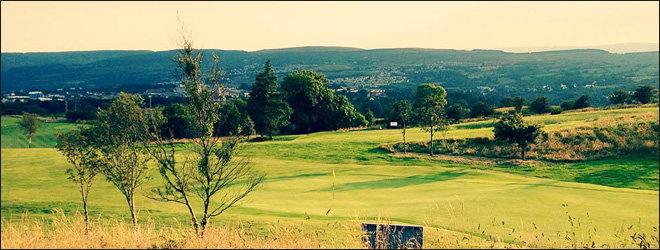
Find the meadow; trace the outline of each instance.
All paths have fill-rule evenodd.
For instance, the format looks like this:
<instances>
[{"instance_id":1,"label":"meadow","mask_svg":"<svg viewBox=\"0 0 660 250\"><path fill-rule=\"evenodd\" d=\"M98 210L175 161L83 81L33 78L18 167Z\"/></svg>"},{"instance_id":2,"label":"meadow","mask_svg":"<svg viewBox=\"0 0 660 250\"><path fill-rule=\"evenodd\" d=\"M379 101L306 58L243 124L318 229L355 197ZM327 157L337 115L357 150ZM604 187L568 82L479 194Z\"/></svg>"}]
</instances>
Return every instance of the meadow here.
<instances>
[{"instance_id":1,"label":"meadow","mask_svg":"<svg viewBox=\"0 0 660 250\"><path fill-rule=\"evenodd\" d=\"M130 219L125 202L117 190L99 177L90 196L90 214L95 221L87 243L71 240L51 240L56 235L77 235L75 227L80 227L80 200L75 184L66 179L65 170L68 163L53 147L56 133L72 128L74 124L55 122L43 123L33 145L38 148L27 149L27 142L16 126L17 118L2 117L1 181L2 247L60 247L64 246L123 247L360 247L359 222L380 220L425 226L425 246L433 248L472 247L599 247L640 247L649 242L651 247L658 247L659 196L658 189L658 155L612 158L578 162L523 161L469 157L428 156L421 154L393 154L383 149L380 144L401 141L401 129L383 129L323 132L304 135L279 135L272 141L246 143L241 154L251 157L256 169L268 173L265 184L240 204L212 221L217 236L200 240L190 239L187 210L180 204L156 202L140 195L136 203L142 228L139 234L123 228ZM604 119L634 119L638 117L658 116L658 107L637 108L576 112L557 115L529 116L526 120L545 124L544 130L549 132L595 124ZM492 137L492 121L479 121L453 125L446 138ZM408 141L428 141L428 134L417 127L408 130ZM154 176L142 193L161 182L155 169Z\"/></svg>"}]
</instances>

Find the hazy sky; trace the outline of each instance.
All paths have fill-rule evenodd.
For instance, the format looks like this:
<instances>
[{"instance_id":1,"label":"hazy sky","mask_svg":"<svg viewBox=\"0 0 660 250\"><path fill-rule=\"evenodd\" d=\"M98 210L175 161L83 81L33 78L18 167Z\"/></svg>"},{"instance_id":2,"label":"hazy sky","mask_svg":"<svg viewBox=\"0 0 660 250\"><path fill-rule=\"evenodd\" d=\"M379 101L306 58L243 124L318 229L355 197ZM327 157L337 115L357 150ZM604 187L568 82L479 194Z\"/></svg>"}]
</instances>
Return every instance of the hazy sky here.
<instances>
[{"instance_id":1,"label":"hazy sky","mask_svg":"<svg viewBox=\"0 0 660 250\"><path fill-rule=\"evenodd\" d=\"M462 49L531 46L583 46L635 42L659 42L659 2L649 2L259 2L1 2L1 52L67 51L80 50L167 50L175 48L172 39L176 32L176 11L192 26L198 44L204 48L231 49L254 51L262 49L303 46L341 46L365 48L419 47L430 48Z\"/></svg>"}]
</instances>

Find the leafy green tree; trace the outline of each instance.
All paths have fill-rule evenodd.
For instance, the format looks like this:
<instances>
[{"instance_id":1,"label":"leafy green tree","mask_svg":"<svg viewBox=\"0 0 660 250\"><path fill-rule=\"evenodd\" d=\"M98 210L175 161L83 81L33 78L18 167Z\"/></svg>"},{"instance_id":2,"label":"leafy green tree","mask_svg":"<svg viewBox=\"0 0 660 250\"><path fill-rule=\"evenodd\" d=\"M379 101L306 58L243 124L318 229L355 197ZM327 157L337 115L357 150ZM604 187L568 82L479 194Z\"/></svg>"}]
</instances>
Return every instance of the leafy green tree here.
<instances>
[{"instance_id":1,"label":"leafy green tree","mask_svg":"<svg viewBox=\"0 0 660 250\"><path fill-rule=\"evenodd\" d=\"M297 132L306 133L321 131L326 128L321 126L328 122L322 121L328 116L326 108L331 101L330 92L325 90L329 82L324 75L310 71L309 70L292 72L285 77L282 84L282 89L287 99L287 102L293 110L291 117L291 122L295 125Z\"/></svg>"},{"instance_id":2,"label":"leafy green tree","mask_svg":"<svg viewBox=\"0 0 660 250\"><path fill-rule=\"evenodd\" d=\"M621 105L626 103L630 101L631 100L631 96L629 92L628 91L618 90L608 97L609 101L613 104L617 104Z\"/></svg>"},{"instance_id":3,"label":"leafy green tree","mask_svg":"<svg viewBox=\"0 0 660 250\"><path fill-rule=\"evenodd\" d=\"M457 103L455 103L445 108L447 109L446 110L446 115L448 119L454 123L457 123L462 119L466 118L468 115L468 111L461 105Z\"/></svg>"},{"instance_id":4,"label":"leafy green tree","mask_svg":"<svg viewBox=\"0 0 660 250\"><path fill-rule=\"evenodd\" d=\"M519 112L521 112L524 105L525 106L527 104L527 100L525 98L518 96L513 99L513 106L514 106L516 111Z\"/></svg>"},{"instance_id":5,"label":"leafy green tree","mask_svg":"<svg viewBox=\"0 0 660 250\"><path fill-rule=\"evenodd\" d=\"M530 109L535 112L539 114L542 114L549 113L551 109L548 98L544 96L540 96L531 103L530 104Z\"/></svg>"},{"instance_id":6,"label":"leafy green tree","mask_svg":"<svg viewBox=\"0 0 660 250\"><path fill-rule=\"evenodd\" d=\"M364 116L368 123L368 126L373 126L374 124L375 118L374 114L371 109L367 108L366 112L365 112Z\"/></svg>"},{"instance_id":7,"label":"leafy green tree","mask_svg":"<svg viewBox=\"0 0 660 250\"><path fill-rule=\"evenodd\" d=\"M479 102L470 108L470 116L473 118L482 117L486 117L494 114L495 112L493 108L489 105L483 102Z\"/></svg>"},{"instance_id":8,"label":"leafy green tree","mask_svg":"<svg viewBox=\"0 0 660 250\"><path fill-rule=\"evenodd\" d=\"M406 133L406 128L408 124L412 121L412 106L409 101L405 100L401 100L393 103L392 110L390 116L390 121L396 121L402 129L403 140L404 148L404 154L408 153L407 152Z\"/></svg>"},{"instance_id":9,"label":"leafy green tree","mask_svg":"<svg viewBox=\"0 0 660 250\"><path fill-rule=\"evenodd\" d=\"M282 95L277 91L277 77L272 67L270 59L268 59L265 64L264 71L256 75L256 80L253 86L248 103L250 116L253 120L255 130L262 135L268 135L270 140L272 140L272 134L277 133L282 126L286 126L291 115L292 110L284 100Z\"/></svg>"},{"instance_id":10,"label":"leafy green tree","mask_svg":"<svg viewBox=\"0 0 660 250\"><path fill-rule=\"evenodd\" d=\"M27 136L29 144L29 148L31 148L32 144L32 139L38 130L39 126L40 126L35 114L29 113L23 113L21 120L18 123L21 129L26 136Z\"/></svg>"},{"instance_id":11,"label":"leafy green tree","mask_svg":"<svg viewBox=\"0 0 660 250\"><path fill-rule=\"evenodd\" d=\"M526 151L530 145L534 144L543 133L541 125L527 124L523 119L521 114L516 112L512 112L507 115L503 116L495 125L494 129L495 139L515 144L521 148L521 158L525 160Z\"/></svg>"},{"instance_id":12,"label":"leafy green tree","mask_svg":"<svg viewBox=\"0 0 660 250\"><path fill-rule=\"evenodd\" d=\"M428 84L420 84L417 88L413 107L417 123L421 125L424 129L430 133L430 155L433 156L434 147L433 146L433 135L439 130L444 130L448 129L447 125L447 121L444 116L444 108L447 102L446 99L446 92L444 88L426 83Z\"/></svg>"},{"instance_id":13,"label":"leafy green tree","mask_svg":"<svg viewBox=\"0 0 660 250\"><path fill-rule=\"evenodd\" d=\"M91 138L90 130L85 127L80 127L77 129L71 129L69 133L58 134L58 141L57 148L67 159L73 167L67 168L66 172L70 180L77 184L81 195L84 214L85 226L86 235L89 231L88 199L92 186L93 182L99 171L101 163L96 149L93 144Z\"/></svg>"},{"instance_id":14,"label":"leafy green tree","mask_svg":"<svg viewBox=\"0 0 660 250\"><path fill-rule=\"evenodd\" d=\"M290 120L295 133L308 133L321 131L332 130L354 126L362 122L365 117L358 113L353 106L344 95L335 95L329 87L329 80L322 74L307 70L303 70L290 73L283 80L282 85L282 89L287 102L293 111Z\"/></svg>"},{"instance_id":15,"label":"leafy green tree","mask_svg":"<svg viewBox=\"0 0 660 250\"><path fill-rule=\"evenodd\" d=\"M514 99L510 97L505 97L500 100L500 107L510 107L514 106Z\"/></svg>"},{"instance_id":16,"label":"leafy green tree","mask_svg":"<svg viewBox=\"0 0 660 250\"><path fill-rule=\"evenodd\" d=\"M582 95L582 96L575 100L573 107L575 109L580 109L590 107L590 97L587 95Z\"/></svg>"},{"instance_id":17,"label":"leafy green tree","mask_svg":"<svg viewBox=\"0 0 660 250\"><path fill-rule=\"evenodd\" d=\"M140 107L143 101L140 96L121 93L119 97L112 101L106 109L100 111L94 123L95 142L99 148L99 158L101 162L101 171L109 182L119 190L125 198L129 208L133 225L137 230L137 215L135 209L135 199L134 195L138 188L149 180L148 163L150 159L145 146L141 143L148 133L148 124L144 110Z\"/></svg>"},{"instance_id":18,"label":"leafy green tree","mask_svg":"<svg viewBox=\"0 0 660 250\"><path fill-rule=\"evenodd\" d=\"M656 87L649 85L644 85L637 87L634 91L632 97L633 100L643 104L651 103L656 101L658 96L658 90Z\"/></svg>"},{"instance_id":19,"label":"leafy green tree","mask_svg":"<svg viewBox=\"0 0 660 250\"><path fill-rule=\"evenodd\" d=\"M334 95L330 90L329 97L330 100L323 106L323 112L321 113L320 126L321 130L335 130L340 128L357 127L365 127L369 125L369 123L364 115L360 114L350 102L346 96L340 95ZM327 114L324 116L321 114Z\"/></svg>"}]
</instances>

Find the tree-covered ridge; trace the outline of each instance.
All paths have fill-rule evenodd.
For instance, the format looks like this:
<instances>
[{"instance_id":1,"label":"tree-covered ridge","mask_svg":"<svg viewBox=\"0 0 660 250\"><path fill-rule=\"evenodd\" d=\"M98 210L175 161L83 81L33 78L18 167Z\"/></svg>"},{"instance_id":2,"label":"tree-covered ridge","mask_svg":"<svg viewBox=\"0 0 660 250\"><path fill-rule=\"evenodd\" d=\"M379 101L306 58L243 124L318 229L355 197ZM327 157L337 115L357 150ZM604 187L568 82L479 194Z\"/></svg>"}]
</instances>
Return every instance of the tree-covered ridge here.
<instances>
[{"instance_id":1,"label":"tree-covered ridge","mask_svg":"<svg viewBox=\"0 0 660 250\"><path fill-rule=\"evenodd\" d=\"M615 54L593 49L524 53L509 53L491 50L477 50L469 51L407 48L366 50L351 48L304 47L250 52L243 51L203 50L205 65L210 65L212 59L209 55L214 52L219 56L227 76L226 81L227 86L251 85L254 81L254 73L261 71L263 62L269 59L273 59L275 74L281 79L285 75L294 71L308 69L325 74L334 86L379 89L394 92L399 88L422 83L434 83L443 86L447 91L449 100L456 93L465 92L483 96L485 102L495 104L504 96L522 96L530 100L539 95L548 96L553 104L557 105L568 99L575 99L587 92L591 93L595 106L608 103L607 96L617 89L631 90L642 84L658 85L658 52ZM171 70L176 51L97 51L91 52L30 53L2 53L2 91L26 90L34 89L43 90L72 87L83 87L87 89L121 89L131 85L141 85L173 82L177 77Z\"/></svg>"}]
</instances>

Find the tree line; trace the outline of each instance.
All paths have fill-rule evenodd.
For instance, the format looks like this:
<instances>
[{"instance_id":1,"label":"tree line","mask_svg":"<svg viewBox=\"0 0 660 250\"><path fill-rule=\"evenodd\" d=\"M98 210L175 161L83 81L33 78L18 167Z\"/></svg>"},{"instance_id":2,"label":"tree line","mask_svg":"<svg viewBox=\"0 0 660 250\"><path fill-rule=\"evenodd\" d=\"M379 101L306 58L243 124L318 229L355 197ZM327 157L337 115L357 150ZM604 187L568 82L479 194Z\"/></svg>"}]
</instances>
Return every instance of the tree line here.
<instances>
[{"instance_id":1,"label":"tree line","mask_svg":"<svg viewBox=\"0 0 660 250\"><path fill-rule=\"evenodd\" d=\"M237 98L228 100L216 111L221 118L215 126L214 136L250 136L256 134L272 140L274 134L283 133L309 133L353 127L361 127L373 124L375 116L369 109L365 114L358 112L345 95L335 95L329 87L330 81L322 74L308 70L296 71L286 75L280 85L270 60L267 60L263 71L256 74L254 83L248 98ZM188 127L194 119L183 104L173 104L162 109L166 119L164 130L170 132L174 138L191 138Z\"/></svg>"}]
</instances>

